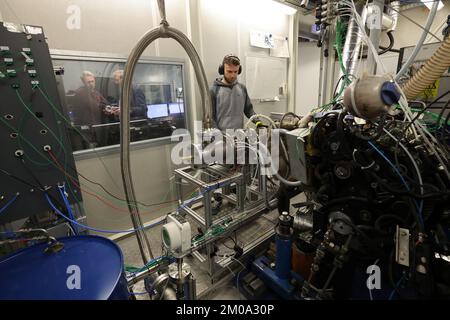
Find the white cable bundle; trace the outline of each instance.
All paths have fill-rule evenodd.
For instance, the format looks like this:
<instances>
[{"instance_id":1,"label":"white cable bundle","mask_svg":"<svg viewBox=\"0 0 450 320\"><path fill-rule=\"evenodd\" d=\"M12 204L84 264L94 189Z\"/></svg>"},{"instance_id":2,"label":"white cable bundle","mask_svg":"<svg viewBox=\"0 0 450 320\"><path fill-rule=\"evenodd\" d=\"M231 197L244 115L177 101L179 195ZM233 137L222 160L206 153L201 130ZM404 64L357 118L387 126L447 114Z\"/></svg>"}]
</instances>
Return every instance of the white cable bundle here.
<instances>
[{"instance_id":1,"label":"white cable bundle","mask_svg":"<svg viewBox=\"0 0 450 320\"><path fill-rule=\"evenodd\" d=\"M435 145L437 141L434 136L429 133L427 129L423 127L421 123L414 121L411 126L411 129L416 139L423 140L431 153L435 155L449 179L450 179L450 174L447 168L447 166L443 159L448 160L443 150L436 149ZM368 47L370 52L372 53L377 64L380 68L383 74L387 74L386 69L380 58L377 50L370 40L365 30L365 24L362 17L358 14L353 0L345 0L340 2L350 9L354 18L360 29L360 32L364 42ZM405 119L412 123L413 116L411 111L409 108L406 96L402 89L393 76L391 79L395 84L401 95L401 98L399 102L400 107L405 114ZM431 141L427 138L430 137Z\"/></svg>"}]
</instances>

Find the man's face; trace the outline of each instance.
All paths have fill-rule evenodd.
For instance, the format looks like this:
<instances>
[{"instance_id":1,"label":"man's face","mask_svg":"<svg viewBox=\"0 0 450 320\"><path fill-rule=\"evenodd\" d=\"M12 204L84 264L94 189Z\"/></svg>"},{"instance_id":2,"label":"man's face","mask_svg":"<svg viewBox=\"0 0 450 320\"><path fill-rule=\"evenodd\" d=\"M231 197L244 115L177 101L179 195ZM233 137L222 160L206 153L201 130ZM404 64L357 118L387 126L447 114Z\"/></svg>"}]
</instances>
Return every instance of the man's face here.
<instances>
[{"instance_id":1,"label":"man's face","mask_svg":"<svg viewBox=\"0 0 450 320\"><path fill-rule=\"evenodd\" d=\"M121 75L116 73L117 74L113 74L113 80L114 84L118 86L120 85L122 80L122 76Z\"/></svg>"},{"instance_id":2,"label":"man's face","mask_svg":"<svg viewBox=\"0 0 450 320\"><path fill-rule=\"evenodd\" d=\"M232 83L237 79L238 73L240 66L236 66L231 64L224 64L224 76L225 80L229 83Z\"/></svg>"},{"instance_id":3,"label":"man's face","mask_svg":"<svg viewBox=\"0 0 450 320\"><path fill-rule=\"evenodd\" d=\"M93 90L95 89L95 77L91 76L85 76L84 79L84 83L87 88L92 91Z\"/></svg>"}]
</instances>

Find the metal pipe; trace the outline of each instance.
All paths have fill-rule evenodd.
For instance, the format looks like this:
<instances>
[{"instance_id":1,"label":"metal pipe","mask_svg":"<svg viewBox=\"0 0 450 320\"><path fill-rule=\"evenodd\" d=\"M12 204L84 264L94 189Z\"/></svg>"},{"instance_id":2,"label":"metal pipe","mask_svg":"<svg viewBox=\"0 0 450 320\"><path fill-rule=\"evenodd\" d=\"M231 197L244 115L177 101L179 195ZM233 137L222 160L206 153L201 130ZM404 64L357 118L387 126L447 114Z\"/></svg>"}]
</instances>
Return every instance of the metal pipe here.
<instances>
[{"instance_id":1,"label":"metal pipe","mask_svg":"<svg viewBox=\"0 0 450 320\"><path fill-rule=\"evenodd\" d=\"M325 71L326 65L324 62L325 59L324 54L324 49L322 45L320 55L320 62L319 81L318 100L318 104L319 106L323 106L325 104L323 92L324 80L324 76L326 73L326 69Z\"/></svg>"},{"instance_id":2,"label":"metal pipe","mask_svg":"<svg viewBox=\"0 0 450 320\"><path fill-rule=\"evenodd\" d=\"M390 8L388 8L388 12L390 17L392 17L392 25L386 30L388 31L392 31L396 30L398 22L399 17L400 5L401 7L400 1L394 1L390 3ZM384 15L383 18L386 16L388 15Z\"/></svg>"},{"instance_id":3,"label":"metal pipe","mask_svg":"<svg viewBox=\"0 0 450 320\"><path fill-rule=\"evenodd\" d=\"M322 101L321 105L325 105L327 102L327 80L329 76L329 60L331 59L329 56L329 51L328 42L324 42L322 46L322 50L323 58L321 61L322 67L321 65L322 73L320 88L320 93Z\"/></svg>"},{"instance_id":4,"label":"metal pipe","mask_svg":"<svg viewBox=\"0 0 450 320\"><path fill-rule=\"evenodd\" d=\"M191 273L185 283L184 296L185 294L185 300L197 300L196 284L196 280L193 276Z\"/></svg>"},{"instance_id":5,"label":"metal pipe","mask_svg":"<svg viewBox=\"0 0 450 320\"><path fill-rule=\"evenodd\" d=\"M161 23L165 22L166 23L167 23L165 7L165 0L158 0L158 5L160 16L162 20Z\"/></svg>"},{"instance_id":6,"label":"metal pipe","mask_svg":"<svg viewBox=\"0 0 450 320\"><path fill-rule=\"evenodd\" d=\"M157 265L153 267L140 272L136 273L133 277L127 278L128 287L132 287L135 284L153 274L157 272L161 267L161 265Z\"/></svg>"},{"instance_id":7,"label":"metal pipe","mask_svg":"<svg viewBox=\"0 0 450 320\"><path fill-rule=\"evenodd\" d=\"M374 0L371 6L372 14L376 16L376 19L379 19L379 23L375 23L375 25L372 25L370 29L370 40L378 53L380 41L381 36L383 11L384 7L384 0ZM368 54L367 59L367 65L366 69L370 75L376 74L376 63L375 58L372 54Z\"/></svg>"},{"instance_id":8,"label":"metal pipe","mask_svg":"<svg viewBox=\"0 0 450 320\"><path fill-rule=\"evenodd\" d=\"M335 80L336 68L336 51L334 50L334 46L336 39L336 22L335 24L336 19L334 18L330 23L328 27L328 37L327 41L328 45L328 54L327 65L328 63L327 72L327 76L325 79L326 83L325 92L325 101L331 101L333 98L333 89Z\"/></svg>"},{"instance_id":9,"label":"metal pipe","mask_svg":"<svg viewBox=\"0 0 450 320\"><path fill-rule=\"evenodd\" d=\"M203 121L205 129L210 129L212 111L211 110L211 104L205 71L198 54L190 41L181 31L170 27L165 19L165 11L164 0L158 0L161 15L163 19L160 26L149 31L141 38L131 52L125 66L124 70L123 87L121 88L120 103L121 104L120 113L121 118L120 125L121 165L121 170L124 190L130 214L138 242L139 247L144 263L146 263L153 258L153 256L149 242L143 230L143 226L138 208L133 204L137 203L131 174L130 153L130 134L129 130L130 112L130 101L132 93L132 81L136 65L144 50L154 41L159 38L171 38L175 40L184 48L192 63L200 86L200 92L202 97L203 117Z\"/></svg>"}]
</instances>

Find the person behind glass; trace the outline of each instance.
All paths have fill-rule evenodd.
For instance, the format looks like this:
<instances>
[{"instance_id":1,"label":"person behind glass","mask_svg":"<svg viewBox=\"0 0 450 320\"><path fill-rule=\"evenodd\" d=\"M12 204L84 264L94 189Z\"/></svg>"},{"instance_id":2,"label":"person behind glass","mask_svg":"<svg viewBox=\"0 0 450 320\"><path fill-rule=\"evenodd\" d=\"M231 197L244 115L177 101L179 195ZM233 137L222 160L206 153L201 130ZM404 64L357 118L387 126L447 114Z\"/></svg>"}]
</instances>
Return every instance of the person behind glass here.
<instances>
[{"instance_id":1,"label":"person behind glass","mask_svg":"<svg viewBox=\"0 0 450 320\"><path fill-rule=\"evenodd\" d=\"M238 82L237 78L242 71L242 66L239 58L235 55L229 54L224 57L222 63L218 69L218 73L224 77L217 78L210 89L214 126L223 131L227 129L243 129L244 125L244 120L243 115L249 118L256 115L245 85ZM256 118L252 121L259 126L262 124Z\"/></svg>"},{"instance_id":2,"label":"person behind glass","mask_svg":"<svg viewBox=\"0 0 450 320\"><path fill-rule=\"evenodd\" d=\"M145 119L147 118L147 111L146 98L144 92L139 88L133 85L130 105L130 120ZM118 99L115 106L108 108L105 112L110 118L110 120L119 121L120 110L119 103ZM124 70L117 70L113 72L113 82L117 87L120 96L120 91L122 88Z\"/></svg>"},{"instance_id":3,"label":"person behind glass","mask_svg":"<svg viewBox=\"0 0 450 320\"><path fill-rule=\"evenodd\" d=\"M103 119L103 112L108 104L107 100L103 96L96 88L96 80L94 74L89 71L83 71L80 78L83 84L83 85L75 91L73 105L74 103L74 121L75 125L92 125L101 124Z\"/></svg>"}]
</instances>

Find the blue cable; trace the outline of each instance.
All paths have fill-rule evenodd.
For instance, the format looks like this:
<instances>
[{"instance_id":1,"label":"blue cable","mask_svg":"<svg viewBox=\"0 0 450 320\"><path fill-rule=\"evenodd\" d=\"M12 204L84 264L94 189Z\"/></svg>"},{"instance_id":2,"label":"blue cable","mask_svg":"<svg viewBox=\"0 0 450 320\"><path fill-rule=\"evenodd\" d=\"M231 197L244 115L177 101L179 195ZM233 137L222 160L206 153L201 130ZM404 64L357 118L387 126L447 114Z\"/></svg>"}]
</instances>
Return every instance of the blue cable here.
<instances>
[{"instance_id":1,"label":"blue cable","mask_svg":"<svg viewBox=\"0 0 450 320\"><path fill-rule=\"evenodd\" d=\"M16 232L12 231L3 231L5 232L0 232L0 234L5 236L5 238L16 238L17 235Z\"/></svg>"},{"instance_id":2,"label":"blue cable","mask_svg":"<svg viewBox=\"0 0 450 320\"><path fill-rule=\"evenodd\" d=\"M64 201L68 211L71 219L74 220L76 220L75 216L69 201L68 198L66 191L65 185L63 185L63 190L62 195L64 199L63 199ZM72 226L74 230L77 235L79 234L78 229L75 225L72 225Z\"/></svg>"},{"instance_id":3,"label":"blue cable","mask_svg":"<svg viewBox=\"0 0 450 320\"><path fill-rule=\"evenodd\" d=\"M85 228L89 230L104 233L128 233L151 228L164 222L164 219L158 222L148 226L136 229L122 230L106 230L94 228L80 223L77 221L66 216L59 210L56 207L46 193L44 195L47 201L54 211L65 219L80 227ZM195 201L198 197L192 199L186 203L179 206L176 211L179 212L180 208L185 207ZM199 196L201 196L215 187L216 186L211 186L205 189ZM219 183L216 188L220 188L221 184Z\"/></svg>"},{"instance_id":4,"label":"blue cable","mask_svg":"<svg viewBox=\"0 0 450 320\"><path fill-rule=\"evenodd\" d=\"M128 233L151 228L164 222L164 220L162 220L158 222L148 226L137 229L119 230L106 230L94 228L83 224L75 220L72 220L68 217L64 215L61 211L57 209L50 199L47 194L44 194L47 201L54 211L65 219L72 222L74 224L83 228L85 228L89 230L104 233Z\"/></svg>"},{"instance_id":5,"label":"blue cable","mask_svg":"<svg viewBox=\"0 0 450 320\"><path fill-rule=\"evenodd\" d=\"M404 274L397 283L394 289L391 293L389 297L389 300L392 300L395 292L397 290L405 276Z\"/></svg>"},{"instance_id":6,"label":"blue cable","mask_svg":"<svg viewBox=\"0 0 450 320\"><path fill-rule=\"evenodd\" d=\"M389 158L386 157L383 152L376 147L371 141L368 141L369 145L390 165L398 176L399 176L402 182L405 186L408 191L410 191L410 189L407 183L401 174L396 167ZM423 219L421 214L423 207L423 200L421 200L421 202L420 207L415 200L413 200L418 211L418 213L419 221L423 228L424 224Z\"/></svg>"},{"instance_id":7,"label":"blue cable","mask_svg":"<svg viewBox=\"0 0 450 320\"><path fill-rule=\"evenodd\" d=\"M130 292L131 295L147 295L150 293L146 292Z\"/></svg>"},{"instance_id":8,"label":"blue cable","mask_svg":"<svg viewBox=\"0 0 450 320\"><path fill-rule=\"evenodd\" d=\"M69 202L67 197L65 193L66 192L65 187L64 185L61 189L61 187L58 187L58 190L63 200L70 218L72 219L70 220L76 220ZM78 235L79 234L77 229L75 225L74 224L70 222L70 224L72 227L76 235Z\"/></svg>"},{"instance_id":9,"label":"blue cable","mask_svg":"<svg viewBox=\"0 0 450 320\"><path fill-rule=\"evenodd\" d=\"M180 205L176 210L178 213L180 209L185 208L190 205L190 204L194 202L201 197L206 193L215 188L220 188L221 188L222 184L219 183L217 186L218 187L212 186L205 188L205 190L197 196L191 199L185 203Z\"/></svg>"},{"instance_id":10,"label":"blue cable","mask_svg":"<svg viewBox=\"0 0 450 320\"><path fill-rule=\"evenodd\" d=\"M0 214L2 213L12 205L18 197L18 194L16 194L13 198L8 201L0 210Z\"/></svg>"}]
</instances>

